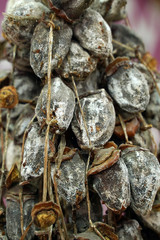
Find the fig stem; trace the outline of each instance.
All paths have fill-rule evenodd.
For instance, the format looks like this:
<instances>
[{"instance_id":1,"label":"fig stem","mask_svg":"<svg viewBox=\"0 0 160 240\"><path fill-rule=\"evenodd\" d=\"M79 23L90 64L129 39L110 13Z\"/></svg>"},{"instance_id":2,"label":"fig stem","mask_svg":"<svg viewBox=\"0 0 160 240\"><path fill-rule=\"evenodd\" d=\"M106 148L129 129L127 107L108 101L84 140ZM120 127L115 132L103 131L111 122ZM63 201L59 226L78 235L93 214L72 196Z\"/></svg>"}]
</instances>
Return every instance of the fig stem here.
<instances>
[{"instance_id":1,"label":"fig stem","mask_svg":"<svg viewBox=\"0 0 160 240\"><path fill-rule=\"evenodd\" d=\"M135 52L135 49L120 42L114 39L112 39L112 42L115 43L115 44L127 49L130 51Z\"/></svg>"},{"instance_id":2,"label":"fig stem","mask_svg":"<svg viewBox=\"0 0 160 240\"><path fill-rule=\"evenodd\" d=\"M0 204L2 200L2 191L3 187L2 184L3 186L3 181L5 170L6 155L7 151L8 143L9 127L10 121L10 111L11 110L7 109L7 121L6 126L5 137L4 150L2 160L1 174L0 179Z\"/></svg>"},{"instance_id":3,"label":"fig stem","mask_svg":"<svg viewBox=\"0 0 160 240\"><path fill-rule=\"evenodd\" d=\"M62 220L62 224L64 231L65 238L64 235L62 239L70 240L69 239L66 226L62 210L59 199L58 190L57 182L56 180L57 174L61 164L63 156L63 153L66 145L65 136L63 135L62 134L61 139L58 150L58 155L56 159L55 160L55 170L53 178L54 188L55 196L57 205L59 206L61 218ZM63 235L63 230L62 232L60 221L58 225L58 226L60 233L60 235Z\"/></svg>"},{"instance_id":4,"label":"fig stem","mask_svg":"<svg viewBox=\"0 0 160 240\"><path fill-rule=\"evenodd\" d=\"M47 127L45 139L44 157L44 165L43 182L43 194L42 201L45 202L47 198L47 188L48 190L47 183L47 175L48 169L47 171L48 165L48 151L49 133L51 121L50 114L51 92L51 70L52 72L51 66L52 56L53 38L53 23L52 25L49 21L48 25L50 28L49 35L49 39L48 46L49 44L48 55L48 74L47 72L48 84L47 101L47 107L46 105L47 111L47 117L46 121ZM52 14L50 22L51 21L52 23L53 16Z\"/></svg>"},{"instance_id":5,"label":"fig stem","mask_svg":"<svg viewBox=\"0 0 160 240\"><path fill-rule=\"evenodd\" d=\"M138 117L143 126L142 127L141 129L144 130L144 131L149 129L152 128L152 124L147 124L144 118L143 117L142 113L139 112L138 115Z\"/></svg>"},{"instance_id":6,"label":"fig stem","mask_svg":"<svg viewBox=\"0 0 160 240\"><path fill-rule=\"evenodd\" d=\"M131 144L133 143L128 140L128 136L125 123L121 115L119 114L118 113L118 117L120 121L120 123L122 127L124 133L125 139L127 144Z\"/></svg>"},{"instance_id":7,"label":"fig stem","mask_svg":"<svg viewBox=\"0 0 160 240\"><path fill-rule=\"evenodd\" d=\"M77 89L74 79L73 75L72 77L72 82L74 89L74 90L78 103L82 117L84 125L88 139L89 143L89 153L86 167L85 178L86 193L86 197L88 213L88 218L90 227L93 228L93 229L98 236L101 237L102 240L106 240L99 231L93 223L91 219L91 211L90 202L89 193L88 178L87 174L89 167L91 155L91 149L93 149L92 143L91 143L88 130L87 127L85 119L85 116L82 108L81 105Z\"/></svg>"}]
</instances>

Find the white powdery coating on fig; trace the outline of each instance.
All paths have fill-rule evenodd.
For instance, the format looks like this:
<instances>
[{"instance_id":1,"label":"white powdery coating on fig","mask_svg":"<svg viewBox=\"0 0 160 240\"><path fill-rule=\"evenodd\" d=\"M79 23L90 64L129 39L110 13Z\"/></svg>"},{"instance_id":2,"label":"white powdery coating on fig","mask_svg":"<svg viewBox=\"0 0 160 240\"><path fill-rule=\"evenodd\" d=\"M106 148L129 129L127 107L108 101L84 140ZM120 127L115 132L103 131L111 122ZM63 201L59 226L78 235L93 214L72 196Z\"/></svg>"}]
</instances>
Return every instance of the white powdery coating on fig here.
<instances>
[{"instance_id":1,"label":"white powdery coating on fig","mask_svg":"<svg viewBox=\"0 0 160 240\"><path fill-rule=\"evenodd\" d=\"M40 22L35 28L31 42L30 57L30 63L33 70L38 77L42 78L47 74L48 68L48 62L49 40L49 33L50 29L45 22ZM51 67L52 71L58 69L62 63L69 50L71 42L72 34L72 29L62 20L64 19L54 18L53 23L55 26L55 29L53 29L53 37L52 54ZM49 21L49 19L45 19L44 21ZM57 30L56 28L57 26L58 28Z\"/></svg>"},{"instance_id":2,"label":"white powdery coating on fig","mask_svg":"<svg viewBox=\"0 0 160 240\"><path fill-rule=\"evenodd\" d=\"M73 92L70 88L65 85L61 79L57 77L57 78L52 79L51 86L51 96L50 113L54 115L53 116L57 122L58 130L56 130L56 134L61 134L67 130L73 117L74 110L75 106L75 96ZM43 111L47 112L46 111L47 102L48 86L49 85L45 85L38 99L35 111L40 125L43 124L44 120L46 119L46 115Z\"/></svg>"},{"instance_id":3,"label":"white powdery coating on fig","mask_svg":"<svg viewBox=\"0 0 160 240\"><path fill-rule=\"evenodd\" d=\"M25 142L24 149L23 161L21 167L21 175L24 180L28 180L28 178L33 177L35 178L41 176L44 170L44 149L45 143L44 145L45 139L45 134L41 132L40 134L40 128L38 124L39 123L34 123L31 128L27 136L27 138Z\"/></svg>"},{"instance_id":4,"label":"white powdery coating on fig","mask_svg":"<svg viewBox=\"0 0 160 240\"><path fill-rule=\"evenodd\" d=\"M107 84L109 93L111 96L119 106L122 109L128 112L132 113L141 112L145 110L149 102L150 97L149 92L149 88L146 80L143 74L134 66L128 69L125 69L121 67L112 75L107 79Z\"/></svg>"},{"instance_id":5,"label":"white powdery coating on fig","mask_svg":"<svg viewBox=\"0 0 160 240\"><path fill-rule=\"evenodd\" d=\"M50 11L46 6L41 3L34 0L27 0L26 2L22 1L15 2L13 6L8 10L9 16L8 15L5 16L3 21L2 24L2 30L8 39L13 43L19 46L24 47L28 47L30 46L30 42L35 27L38 23L38 20L42 17L44 13L49 13ZM10 17L11 14L12 17Z\"/></svg>"},{"instance_id":6,"label":"white powdery coating on fig","mask_svg":"<svg viewBox=\"0 0 160 240\"><path fill-rule=\"evenodd\" d=\"M139 215L144 216L148 214L152 210L152 206L157 192L160 187L160 166L158 161L154 154L150 153L148 150L137 147L128 148L122 151L121 157L124 161L128 169L131 188L131 206L135 212Z\"/></svg>"},{"instance_id":7,"label":"white powdery coating on fig","mask_svg":"<svg viewBox=\"0 0 160 240\"><path fill-rule=\"evenodd\" d=\"M68 54L64 60L61 66L57 71L62 77L71 79L73 75L75 80L84 80L96 69L97 63L97 59L94 58L89 55L88 52L83 49L78 43L74 42L72 42L70 48L70 50Z\"/></svg>"},{"instance_id":8,"label":"white powdery coating on fig","mask_svg":"<svg viewBox=\"0 0 160 240\"><path fill-rule=\"evenodd\" d=\"M80 157L78 153L76 153L73 158L67 161L62 162L61 165L60 170L60 174L58 178L57 179L58 190L59 196L63 199L67 201L67 203L72 205L76 204L77 198L78 195L81 199L82 200L85 196L85 164L83 160ZM51 173L53 181L54 181L53 177L55 172L55 165L53 165L52 168Z\"/></svg>"},{"instance_id":9,"label":"white powdery coating on fig","mask_svg":"<svg viewBox=\"0 0 160 240\"><path fill-rule=\"evenodd\" d=\"M130 188L127 168L123 160L121 159L111 167L95 175L94 174L93 187L95 190L99 195L101 199L101 200L105 202L108 208L114 211L119 211L124 210L129 206L130 202Z\"/></svg>"},{"instance_id":10,"label":"white powdery coating on fig","mask_svg":"<svg viewBox=\"0 0 160 240\"><path fill-rule=\"evenodd\" d=\"M111 100L104 89L100 89L92 93L86 97L84 97L80 100L81 106L84 112L86 124L91 142L93 146L100 146L104 144L109 140L113 133L115 125L115 112L113 104ZM77 105L75 110L75 114L72 123L72 129L77 138L79 144L84 146L85 147L89 147L89 140L86 131L83 119L79 109L78 104Z\"/></svg>"},{"instance_id":11,"label":"white powdery coating on fig","mask_svg":"<svg viewBox=\"0 0 160 240\"><path fill-rule=\"evenodd\" d=\"M117 233L118 236L120 240L143 240L142 236L141 235L141 228L139 224L136 220L129 220L126 222L124 222L120 229Z\"/></svg>"},{"instance_id":12,"label":"white powdery coating on fig","mask_svg":"<svg viewBox=\"0 0 160 240\"><path fill-rule=\"evenodd\" d=\"M93 54L94 56L104 58L108 57L112 52L112 39L111 30L108 24L107 23L99 13L89 8L84 12L84 13L79 22L75 25L74 32L75 37L78 39L82 47L83 47Z\"/></svg>"}]
</instances>

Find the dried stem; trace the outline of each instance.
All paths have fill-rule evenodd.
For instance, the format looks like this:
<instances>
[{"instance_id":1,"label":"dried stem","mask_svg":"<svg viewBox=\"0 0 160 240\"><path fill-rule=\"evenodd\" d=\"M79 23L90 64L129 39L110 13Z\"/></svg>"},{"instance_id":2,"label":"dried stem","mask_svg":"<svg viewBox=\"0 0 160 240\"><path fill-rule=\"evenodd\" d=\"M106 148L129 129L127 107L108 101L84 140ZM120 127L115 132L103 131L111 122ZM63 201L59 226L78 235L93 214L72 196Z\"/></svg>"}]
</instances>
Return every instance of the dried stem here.
<instances>
[{"instance_id":1,"label":"dried stem","mask_svg":"<svg viewBox=\"0 0 160 240\"><path fill-rule=\"evenodd\" d=\"M60 213L62 221L62 225L64 230L65 238L65 240L69 240L69 239L66 226L62 210L59 199L58 192L58 188L56 178L56 170L55 168L55 172L53 177L54 187L55 194L56 202L60 209ZM61 228L60 224L59 227Z\"/></svg>"},{"instance_id":2,"label":"dried stem","mask_svg":"<svg viewBox=\"0 0 160 240\"><path fill-rule=\"evenodd\" d=\"M85 177L86 193L86 197L88 213L89 224L90 226L102 240L106 240L95 226L91 219L91 210L90 205L89 190L87 174L90 162L91 154L91 149L93 149L93 147L90 139L89 134L87 127L84 113L82 108L81 105L77 89L74 79L73 75L72 77L72 82L74 89L75 94L79 105L80 111L82 116L83 122L85 128L86 134L88 138L89 144L89 154L86 167Z\"/></svg>"},{"instance_id":3,"label":"dried stem","mask_svg":"<svg viewBox=\"0 0 160 240\"><path fill-rule=\"evenodd\" d=\"M118 41L114 39L112 39L112 42L115 44L127 49L130 51L135 52L135 49Z\"/></svg>"},{"instance_id":4,"label":"dried stem","mask_svg":"<svg viewBox=\"0 0 160 240\"><path fill-rule=\"evenodd\" d=\"M45 140L45 144L44 157L44 166L43 181L43 194L42 201L45 202L46 202L47 196L47 179L48 163L48 150L49 136L50 124L48 124L46 132Z\"/></svg>"},{"instance_id":5,"label":"dried stem","mask_svg":"<svg viewBox=\"0 0 160 240\"><path fill-rule=\"evenodd\" d=\"M21 233L23 236L24 231L24 227L23 214L23 188L24 187L20 186L19 193L20 208L20 212L21 214L20 218L21 226Z\"/></svg>"},{"instance_id":6,"label":"dried stem","mask_svg":"<svg viewBox=\"0 0 160 240\"><path fill-rule=\"evenodd\" d=\"M82 117L84 126L85 128L86 134L88 138L89 143L89 147L92 148L92 145L90 139L89 134L86 123L84 114L83 110L81 106L80 100L78 94L77 88L74 80L74 78L72 75L72 82L74 89L74 90L78 103Z\"/></svg>"},{"instance_id":7,"label":"dried stem","mask_svg":"<svg viewBox=\"0 0 160 240\"><path fill-rule=\"evenodd\" d=\"M118 113L118 117L120 121L121 126L125 136L126 143L128 144L132 144L132 142L128 140L128 136L125 123L121 115L119 114Z\"/></svg>"},{"instance_id":8,"label":"dried stem","mask_svg":"<svg viewBox=\"0 0 160 240\"><path fill-rule=\"evenodd\" d=\"M32 220L27 227L23 233L23 234L20 239L21 240L25 240L25 238L30 228L33 223L33 220Z\"/></svg>"},{"instance_id":9,"label":"dried stem","mask_svg":"<svg viewBox=\"0 0 160 240\"><path fill-rule=\"evenodd\" d=\"M2 193L3 185L3 181L5 170L6 155L7 151L8 143L9 127L10 121L10 110L7 109L7 121L6 125L5 138L4 150L3 154L2 163L1 171L0 182L0 203L2 200Z\"/></svg>"},{"instance_id":10,"label":"dried stem","mask_svg":"<svg viewBox=\"0 0 160 240\"><path fill-rule=\"evenodd\" d=\"M47 102L47 115L46 124L48 125L47 127L45 139L45 143L44 158L44 166L43 183L43 196L42 201L45 202L47 198L47 180L48 156L48 145L49 139L50 121L51 121L50 116L50 112L51 94L51 67L52 55L53 37L53 24L49 23L48 24L50 28L49 35L49 41L48 58L48 75L47 73L48 81L48 85ZM52 22L52 17L51 20Z\"/></svg>"},{"instance_id":11,"label":"dried stem","mask_svg":"<svg viewBox=\"0 0 160 240\"><path fill-rule=\"evenodd\" d=\"M139 111L138 116L138 117L143 126L142 127L141 129L143 130L147 130L151 128L152 128L152 124L147 124L141 113Z\"/></svg>"},{"instance_id":12,"label":"dried stem","mask_svg":"<svg viewBox=\"0 0 160 240\"><path fill-rule=\"evenodd\" d=\"M61 137L60 145L59 143L58 155L56 159L55 160L55 170L53 178L54 187L56 202L58 205L60 209L60 212L62 221L62 225L64 230L65 238L67 240L69 240L66 226L62 210L59 199L58 192L58 188L56 179L58 171L60 167L62 160L64 150L66 145L65 137L63 134ZM60 222L59 222L58 226L61 232L62 232Z\"/></svg>"}]
</instances>

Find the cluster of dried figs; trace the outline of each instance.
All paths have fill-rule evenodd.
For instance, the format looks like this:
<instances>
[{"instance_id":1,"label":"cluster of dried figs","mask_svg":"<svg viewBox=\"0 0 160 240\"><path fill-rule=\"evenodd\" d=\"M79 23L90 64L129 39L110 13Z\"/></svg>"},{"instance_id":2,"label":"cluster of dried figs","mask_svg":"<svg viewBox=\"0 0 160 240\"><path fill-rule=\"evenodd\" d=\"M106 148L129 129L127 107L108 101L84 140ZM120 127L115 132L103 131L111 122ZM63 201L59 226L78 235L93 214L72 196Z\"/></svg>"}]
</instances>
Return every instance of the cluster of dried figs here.
<instances>
[{"instance_id":1,"label":"cluster of dried figs","mask_svg":"<svg viewBox=\"0 0 160 240\"><path fill-rule=\"evenodd\" d=\"M146 53L143 42L129 27L125 8L127 0L52 0L9 0L2 25L4 39L1 43L0 60L6 59L12 63L12 71L0 71L0 135L1 141L0 148L1 154L0 197L1 204L0 213L0 238L15 240L23 239L100 240L124 240L159 239L160 233L160 167L158 158L159 149L150 130L152 126L160 130L160 83L155 60L150 54ZM115 22L119 20L123 20L121 24Z\"/></svg>"}]
</instances>

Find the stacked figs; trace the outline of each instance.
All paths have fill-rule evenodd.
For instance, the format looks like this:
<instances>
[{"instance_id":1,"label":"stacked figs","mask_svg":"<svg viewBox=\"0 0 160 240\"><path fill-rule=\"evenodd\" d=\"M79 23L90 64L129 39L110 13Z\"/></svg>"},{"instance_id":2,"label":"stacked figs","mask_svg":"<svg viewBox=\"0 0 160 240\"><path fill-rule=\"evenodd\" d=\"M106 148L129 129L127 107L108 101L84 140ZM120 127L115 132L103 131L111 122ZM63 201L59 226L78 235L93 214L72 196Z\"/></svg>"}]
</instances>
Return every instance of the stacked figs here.
<instances>
[{"instance_id":1,"label":"stacked figs","mask_svg":"<svg viewBox=\"0 0 160 240\"><path fill-rule=\"evenodd\" d=\"M8 146L5 158L6 173L4 183L2 207L6 209L1 215L3 226L3 239L37 239L93 239L157 239L160 234L159 194L160 184L160 165L157 157L159 148L155 146L154 139L149 129L152 125L160 130L158 109L160 101L160 97L151 78L156 77L157 86L159 76L153 67L148 64L143 42L129 27L115 22L126 18L126 0L33 0L9 1L2 25L3 36L6 40L3 49L3 57L14 64L12 73L2 71L1 77L0 106L2 110L2 127L7 130L5 107L9 109L10 122ZM44 181L46 154L47 145L47 185ZM45 183L48 193L47 198L42 202L42 196ZM47 83L49 76L48 72L51 67L51 84ZM49 125L49 131L46 146L46 133ZM52 94L49 100L48 88ZM3 153L3 146L1 142L1 152ZM49 34L52 27L52 35ZM51 61L48 60L51 53ZM47 108L49 102L49 113ZM48 123L48 114L50 119Z\"/></svg>"}]
</instances>

